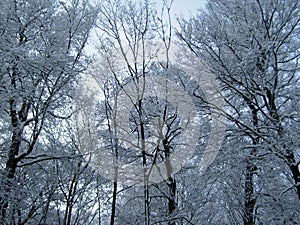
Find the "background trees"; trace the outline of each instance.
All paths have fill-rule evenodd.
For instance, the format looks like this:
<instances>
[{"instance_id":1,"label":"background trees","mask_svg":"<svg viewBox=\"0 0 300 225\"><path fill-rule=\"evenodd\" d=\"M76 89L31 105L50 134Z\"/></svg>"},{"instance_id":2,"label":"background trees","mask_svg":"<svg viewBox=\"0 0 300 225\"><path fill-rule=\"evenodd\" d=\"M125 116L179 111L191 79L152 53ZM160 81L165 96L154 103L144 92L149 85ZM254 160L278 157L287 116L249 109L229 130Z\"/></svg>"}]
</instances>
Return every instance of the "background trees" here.
<instances>
[{"instance_id":1,"label":"background trees","mask_svg":"<svg viewBox=\"0 0 300 225\"><path fill-rule=\"evenodd\" d=\"M151 82L147 76L155 73L153 67L160 56L167 60L157 68L158 73L165 74L169 63L168 58L171 41L169 5L166 1L163 9L169 24L165 24L162 18L158 18L158 15L152 3L147 1L123 3L119 1L106 1L100 8L101 13L98 25L100 29L100 46L99 50L102 57L100 62L103 67L109 68L108 75L104 68L100 71L96 69L96 81L109 80L101 87L105 90L106 122L108 131L115 139L109 143L116 161L130 163L136 170L131 172L137 176L127 177L133 184L142 182L143 188L136 188L129 191L133 197L123 200L121 208L126 211L120 213L119 223L128 222L132 219L137 223L150 224L157 211L155 205L151 206L154 198L151 188L152 171L157 169L152 166L162 159L168 158L171 152L170 146L172 141L180 132L174 125L177 115L170 111L167 100L156 96L149 96L149 85L155 87L157 80L152 78ZM176 207L175 199L176 187L171 165L167 166L169 181L169 192L163 200L168 202L167 214L171 214ZM112 215L111 224L114 223L118 183L122 175L115 175L112 208ZM132 203L140 204L143 202L143 207L135 210L143 210L143 221L139 216L130 214L127 210L132 210ZM122 171L122 164L115 164L115 174L121 174L128 173L128 171ZM126 125L120 122L120 118L129 123L130 129L126 130ZM167 126L167 134L162 134L163 126ZM143 170L143 175L137 175L139 169ZM116 89L109 92L108 87ZM122 91L125 98L120 97ZM125 119L128 114L129 120Z\"/></svg>"}]
</instances>

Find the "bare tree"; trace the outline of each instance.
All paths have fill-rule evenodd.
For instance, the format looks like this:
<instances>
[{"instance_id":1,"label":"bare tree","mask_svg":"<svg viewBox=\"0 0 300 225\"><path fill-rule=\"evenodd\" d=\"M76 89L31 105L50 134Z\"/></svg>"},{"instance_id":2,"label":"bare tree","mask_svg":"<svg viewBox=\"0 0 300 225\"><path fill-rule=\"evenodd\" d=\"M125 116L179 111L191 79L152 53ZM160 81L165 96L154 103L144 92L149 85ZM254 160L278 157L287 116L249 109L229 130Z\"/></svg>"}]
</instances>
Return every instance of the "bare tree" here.
<instances>
[{"instance_id":1,"label":"bare tree","mask_svg":"<svg viewBox=\"0 0 300 225\"><path fill-rule=\"evenodd\" d=\"M166 173L164 176L160 175L168 188L162 192L167 209L164 213L164 217L168 217L169 224L175 224L171 219L177 207L176 196L176 181L174 176L175 170L170 162L170 158L176 145L181 145L175 143L181 133L180 120L176 107L171 105L168 98L163 99L149 95L149 85L153 86L153 92L156 84L162 90L165 84L164 92L168 92L168 78L173 79L172 73L179 75L175 68L170 66L172 30L170 11L172 2L165 1L161 15L157 14L153 4L149 1L142 1L135 3L115 0L102 2L98 24L99 48L100 60L95 63L95 67L91 71L94 78L101 87L105 99L102 106L98 109L102 117L98 124L98 128L103 124L107 125L106 129L102 126L101 138L108 138L100 142L106 144L105 149L110 151L114 157L114 169L112 170L114 183L113 189L111 219L109 224L114 224L117 211L117 194L122 192L123 174L132 172L132 176L127 177L130 185L143 184L143 224L151 224L152 209L156 205L151 206L151 199L155 199L155 193L150 191L157 189L152 185L153 174ZM125 162L133 168L142 168L143 172L142 177L139 171L130 170L121 163ZM165 172L160 173L158 163L163 163ZM121 119L129 123L129 131L120 120ZM128 121L124 117L129 113ZM153 93L157 95L162 93Z\"/></svg>"}]
</instances>

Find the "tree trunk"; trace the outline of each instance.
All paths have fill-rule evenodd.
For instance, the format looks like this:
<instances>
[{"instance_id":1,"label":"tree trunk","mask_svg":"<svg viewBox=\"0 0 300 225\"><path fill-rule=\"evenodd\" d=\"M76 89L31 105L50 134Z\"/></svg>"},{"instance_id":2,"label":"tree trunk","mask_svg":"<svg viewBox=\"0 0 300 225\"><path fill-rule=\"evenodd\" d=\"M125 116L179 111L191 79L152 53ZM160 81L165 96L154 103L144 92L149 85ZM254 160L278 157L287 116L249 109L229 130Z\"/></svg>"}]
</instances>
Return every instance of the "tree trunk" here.
<instances>
[{"instance_id":1,"label":"tree trunk","mask_svg":"<svg viewBox=\"0 0 300 225\"><path fill-rule=\"evenodd\" d=\"M167 178L167 183L169 191L168 202L168 214L170 217L176 208L176 182L174 178L172 178L172 168L169 157L170 157L170 147L168 146L168 142L165 138L163 141L163 143L165 154L165 163L167 172L168 180ZM172 222L172 221L167 224L169 225L175 225L175 222Z\"/></svg>"},{"instance_id":2,"label":"tree trunk","mask_svg":"<svg viewBox=\"0 0 300 225\"><path fill-rule=\"evenodd\" d=\"M285 159L286 158L290 169L294 180L295 185L298 198L300 201L300 178L299 165L296 163L295 156L292 151L289 151L288 154L285 155Z\"/></svg>"},{"instance_id":3,"label":"tree trunk","mask_svg":"<svg viewBox=\"0 0 300 225\"><path fill-rule=\"evenodd\" d=\"M10 102L10 112L12 127L12 136L11 143L8 155L8 159L6 163L6 166L4 171L4 175L1 181L1 188L3 188L2 193L2 197L0 198L1 216L1 220L5 221L6 220L6 216L7 210L9 204L8 197L11 191L12 186L11 188L13 178L14 178L17 166L18 160L17 156L19 152L19 149L21 144L21 140L22 130L19 124L17 113L15 109L15 101L13 98Z\"/></svg>"},{"instance_id":4,"label":"tree trunk","mask_svg":"<svg viewBox=\"0 0 300 225\"><path fill-rule=\"evenodd\" d=\"M176 183L175 178L174 180L171 176L168 180L169 193L168 204L168 214L171 215L172 215L172 214L175 210L177 205L176 204ZM167 224L170 225L175 225L175 222L173 221L171 221Z\"/></svg>"},{"instance_id":5,"label":"tree trunk","mask_svg":"<svg viewBox=\"0 0 300 225\"><path fill-rule=\"evenodd\" d=\"M244 225L253 225L255 224L254 211L256 200L254 197L254 184L253 177L255 169L255 166L250 162L248 162L248 164L246 168L245 187L245 192L244 211L245 209L244 216Z\"/></svg>"},{"instance_id":6,"label":"tree trunk","mask_svg":"<svg viewBox=\"0 0 300 225\"><path fill-rule=\"evenodd\" d=\"M117 190L117 183L116 179L113 183L113 197L112 201L111 216L110 225L114 225L115 217L116 210L116 206Z\"/></svg>"},{"instance_id":7,"label":"tree trunk","mask_svg":"<svg viewBox=\"0 0 300 225\"><path fill-rule=\"evenodd\" d=\"M259 136L258 138L256 134L253 134L253 136L251 136L253 149L251 150L250 154L247 158L246 172L245 179L245 183L244 192L245 196L244 203L244 215L243 219L244 225L254 225L255 223L255 218L254 213L256 201L254 188L255 186L254 179L254 175L256 171L257 168L254 162L256 155L256 147L259 143ZM252 121L252 125L255 131L258 127L258 111L248 98L246 98L246 101L251 111Z\"/></svg>"}]
</instances>

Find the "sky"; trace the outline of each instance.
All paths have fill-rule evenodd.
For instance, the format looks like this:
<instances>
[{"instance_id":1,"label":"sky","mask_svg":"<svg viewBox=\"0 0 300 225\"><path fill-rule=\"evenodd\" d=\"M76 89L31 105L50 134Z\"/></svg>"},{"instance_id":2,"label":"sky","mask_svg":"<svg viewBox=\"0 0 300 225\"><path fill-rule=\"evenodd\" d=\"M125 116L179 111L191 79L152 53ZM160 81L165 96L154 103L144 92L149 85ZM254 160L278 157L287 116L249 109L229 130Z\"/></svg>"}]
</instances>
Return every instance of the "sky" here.
<instances>
[{"instance_id":1,"label":"sky","mask_svg":"<svg viewBox=\"0 0 300 225\"><path fill-rule=\"evenodd\" d=\"M172 6L172 8L175 14L185 16L194 15L197 13L197 9L206 7L205 6L206 0L175 0Z\"/></svg>"},{"instance_id":2,"label":"sky","mask_svg":"<svg viewBox=\"0 0 300 225\"><path fill-rule=\"evenodd\" d=\"M172 8L171 9L173 16L176 14L177 15L187 16L196 14L198 9L202 8L203 10L205 7L205 3L206 5L207 0L173 0ZM157 9L160 10L161 8L162 2L165 0L150 0L150 2L154 2L157 6ZM138 2L142 1L144 0L132 0ZM166 0L167 2L171 2L172 0ZM129 1L127 0L121 0L124 2Z\"/></svg>"},{"instance_id":3,"label":"sky","mask_svg":"<svg viewBox=\"0 0 300 225\"><path fill-rule=\"evenodd\" d=\"M177 17L183 17L187 19L191 17L191 16L195 16L198 12L199 9L204 9L206 4L207 0L174 0L174 1L171 8L172 23L176 28L178 24L176 20ZM163 0L153 0L153 2L155 2L157 7L157 11L160 12ZM171 0L166 0L169 1Z\"/></svg>"},{"instance_id":4,"label":"sky","mask_svg":"<svg viewBox=\"0 0 300 225\"><path fill-rule=\"evenodd\" d=\"M176 16L182 16L188 19L190 16L194 16L197 14L197 10L202 8L203 10L205 7L205 3L206 5L207 0L174 0L174 1L171 8L172 22L174 27L175 25L175 28L178 24L176 20ZM157 7L157 11L160 12L163 0L152 0L152 2L156 2ZM92 43L87 46L87 51L91 53L91 54L95 53L95 48ZM138 1L140 0L135 0Z\"/></svg>"}]
</instances>

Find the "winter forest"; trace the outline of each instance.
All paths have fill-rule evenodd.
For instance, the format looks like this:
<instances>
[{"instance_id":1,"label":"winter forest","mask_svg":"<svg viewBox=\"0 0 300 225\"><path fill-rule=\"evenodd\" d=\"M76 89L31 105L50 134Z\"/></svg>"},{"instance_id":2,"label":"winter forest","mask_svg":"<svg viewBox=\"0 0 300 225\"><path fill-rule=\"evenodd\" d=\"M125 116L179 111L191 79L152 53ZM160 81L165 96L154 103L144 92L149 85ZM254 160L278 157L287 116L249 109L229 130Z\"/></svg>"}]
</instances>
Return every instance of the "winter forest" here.
<instances>
[{"instance_id":1,"label":"winter forest","mask_svg":"<svg viewBox=\"0 0 300 225\"><path fill-rule=\"evenodd\" d=\"M183 225L265 225L300 224L300 53L300 0L207 0L206 7L189 16L180 15L172 16L174 0L0 0L0 224L7 225Z\"/></svg>"}]
</instances>

